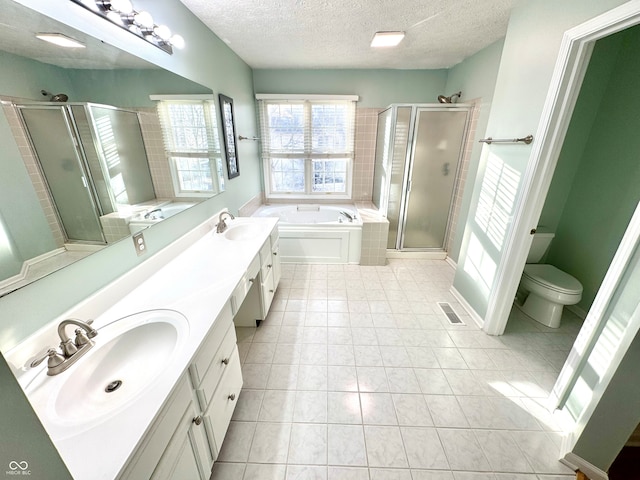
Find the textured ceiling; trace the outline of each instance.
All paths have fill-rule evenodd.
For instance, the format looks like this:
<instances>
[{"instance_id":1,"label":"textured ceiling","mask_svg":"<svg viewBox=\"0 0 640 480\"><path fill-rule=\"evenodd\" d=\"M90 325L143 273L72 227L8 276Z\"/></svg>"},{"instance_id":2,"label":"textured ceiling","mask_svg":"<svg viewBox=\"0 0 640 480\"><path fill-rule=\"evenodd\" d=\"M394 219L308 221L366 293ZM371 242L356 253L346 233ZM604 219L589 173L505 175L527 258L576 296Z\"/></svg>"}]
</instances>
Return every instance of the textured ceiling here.
<instances>
[{"instance_id":1,"label":"textured ceiling","mask_svg":"<svg viewBox=\"0 0 640 480\"><path fill-rule=\"evenodd\" d=\"M434 69L451 67L497 40L504 37L513 0L180 0L253 68L367 68ZM371 49L370 42L375 31L405 30L407 36L398 47L387 49Z\"/></svg>"}]
</instances>

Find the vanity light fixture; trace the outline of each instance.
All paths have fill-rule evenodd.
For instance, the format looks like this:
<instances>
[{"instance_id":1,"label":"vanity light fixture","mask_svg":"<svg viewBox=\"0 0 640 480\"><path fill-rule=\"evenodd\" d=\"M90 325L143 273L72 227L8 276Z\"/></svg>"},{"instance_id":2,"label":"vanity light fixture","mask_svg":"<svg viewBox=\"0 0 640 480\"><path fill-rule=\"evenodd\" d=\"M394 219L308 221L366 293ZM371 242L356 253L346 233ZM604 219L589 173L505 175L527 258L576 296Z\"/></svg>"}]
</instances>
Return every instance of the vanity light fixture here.
<instances>
[{"instance_id":1,"label":"vanity light fixture","mask_svg":"<svg viewBox=\"0 0 640 480\"><path fill-rule=\"evenodd\" d=\"M168 26L155 24L153 17L148 11L137 11L130 0L70 0L73 2L85 8L95 14L110 21L110 22L127 30L138 37L143 39L166 52L173 55L173 47L180 49L184 48L185 44L184 38L179 35L172 35L171 31Z\"/></svg>"},{"instance_id":2,"label":"vanity light fixture","mask_svg":"<svg viewBox=\"0 0 640 480\"><path fill-rule=\"evenodd\" d=\"M61 33L37 33L35 36L40 39L64 48L85 48L85 45L78 41Z\"/></svg>"},{"instance_id":3,"label":"vanity light fixture","mask_svg":"<svg viewBox=\"0 0 640 480\"><path fill-rule=\"evenodd\" d=\"M405 33L401 31L384 31L380 32L376 32L371 42L371 47L393 47L398 45L402 41L405 36Z\"/></svg>"}]
</instances>

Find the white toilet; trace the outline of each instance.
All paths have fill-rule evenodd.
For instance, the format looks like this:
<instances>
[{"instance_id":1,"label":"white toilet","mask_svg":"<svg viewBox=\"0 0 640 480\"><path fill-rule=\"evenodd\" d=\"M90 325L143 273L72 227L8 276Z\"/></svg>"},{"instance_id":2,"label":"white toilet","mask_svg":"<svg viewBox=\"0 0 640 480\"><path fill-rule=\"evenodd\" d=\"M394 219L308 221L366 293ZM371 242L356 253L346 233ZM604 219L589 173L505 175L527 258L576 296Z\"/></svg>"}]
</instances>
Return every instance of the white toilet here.
<instances>
[{"instance_id":1,"label":"white toilet","mask_svg":"<svg viewBox=\"0 0 640 480\"><path fill-rule=\"evenodd\" d=\"M549 264L538 264L547 250L554 237L554 233L535 233L532 244L518 289L516 304L523 312L536 321L551 328L558 328L560 324L563 306L576 304L581 300L583 288L581 283L574 277Z\"/></svg>"}]
</instances>

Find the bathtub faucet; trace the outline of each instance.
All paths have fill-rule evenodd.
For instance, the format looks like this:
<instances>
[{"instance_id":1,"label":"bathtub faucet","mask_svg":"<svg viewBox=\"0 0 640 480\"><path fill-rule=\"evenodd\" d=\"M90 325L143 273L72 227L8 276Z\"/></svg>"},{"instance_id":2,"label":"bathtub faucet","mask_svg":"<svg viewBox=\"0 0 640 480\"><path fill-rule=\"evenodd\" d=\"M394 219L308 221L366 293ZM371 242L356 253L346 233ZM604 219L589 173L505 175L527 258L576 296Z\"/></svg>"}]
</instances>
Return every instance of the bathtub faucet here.
<instances>
[{"instance_id":1,"label":"bathtub faucet","mask_svg":"<svg viewBox=\"0 0 640 480\"><path fill-rule=\"evenodd\" d=\"M148 212L144 215L144 219L151 219L153 220L163 218L162 214L162 210L161 208L157 208Z\"/></svg>"},{"instance_id":2,"label":"bathtub faucet","mask_svg":"<svg viewBox=\"0 0 640 480\"><path fill-rule=\"evenodd\" d=\"M349 222L353 222L355 219L356 218L355 215L353 215L345 211L341 211L338 213L346 217L349 221Z\"/></svg>"}]
</instances>

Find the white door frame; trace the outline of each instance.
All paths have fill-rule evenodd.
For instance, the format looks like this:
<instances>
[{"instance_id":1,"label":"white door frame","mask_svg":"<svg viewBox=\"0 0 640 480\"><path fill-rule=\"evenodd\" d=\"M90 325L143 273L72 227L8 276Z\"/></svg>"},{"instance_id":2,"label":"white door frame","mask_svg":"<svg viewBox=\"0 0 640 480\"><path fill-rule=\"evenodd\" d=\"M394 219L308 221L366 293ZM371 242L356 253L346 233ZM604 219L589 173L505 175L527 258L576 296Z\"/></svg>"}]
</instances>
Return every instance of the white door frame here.
<instances>
[{"instance_id":1,"label":"white door frame","mask_svg":"<svg viewBox=\"0 0 640 480\"><path fill-rule=\"evenodd\" d=\"M528 165L523 178L522 195L515 212L513 226L505 242L505 254L497 269L495 283L489 297L487 311L484 318L483 331L493 335L504 334L516 289L523 271L532 238L529 232L536 228L549 188L591 54L595 41L640 23L640 0L632 0L565 32L558 56ZM617 273L611 273L616 279L621 276L624 266L618 266Z\"/></svg>"}]
</instances>

